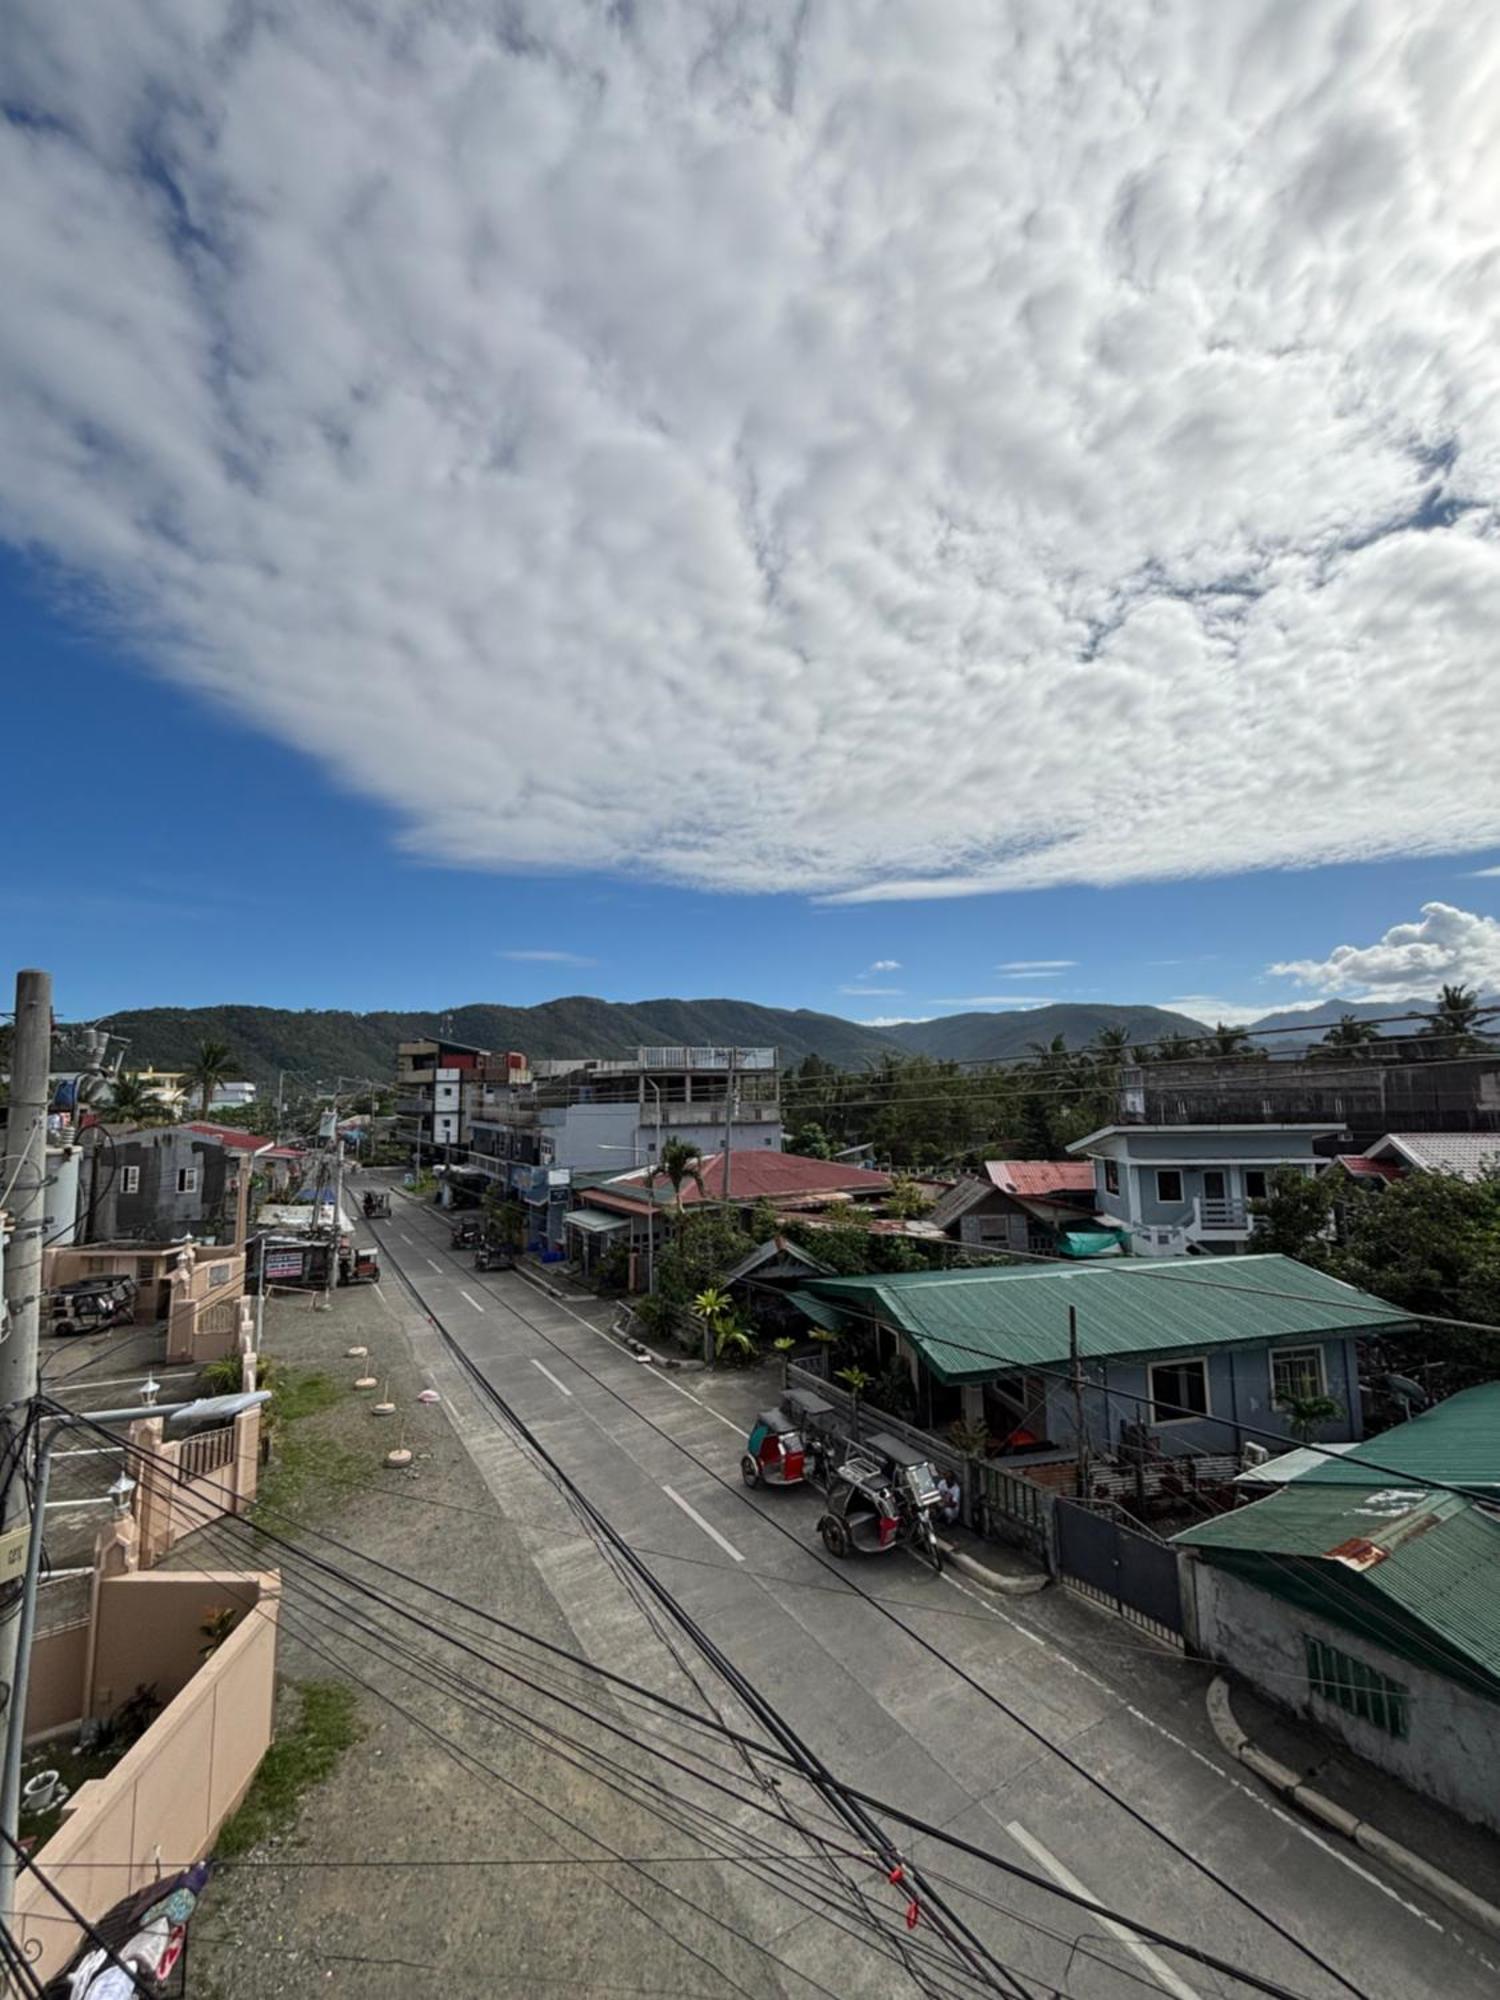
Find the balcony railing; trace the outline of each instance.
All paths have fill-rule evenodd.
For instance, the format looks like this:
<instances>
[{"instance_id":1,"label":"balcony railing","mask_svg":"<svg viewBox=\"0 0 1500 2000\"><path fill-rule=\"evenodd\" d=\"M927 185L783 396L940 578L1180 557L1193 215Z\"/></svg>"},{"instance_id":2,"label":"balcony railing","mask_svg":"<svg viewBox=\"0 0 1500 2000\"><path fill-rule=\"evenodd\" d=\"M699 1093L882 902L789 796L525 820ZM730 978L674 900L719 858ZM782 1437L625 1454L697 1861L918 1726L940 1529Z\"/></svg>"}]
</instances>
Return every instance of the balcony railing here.
<instances>
[{"instance_id":1,"label":"balcony railing","mask_svg":"<svg viewBox=\"0 0 1500 2000\"><path fill-rule=\"evenodd\" d=\"M1213 1199L1200 1196L1195 1201L1195 1222L1200 1233L1248 1234L1254 1222L1244 1201L1234 1198Z\"/></svg>"}]
</instances>

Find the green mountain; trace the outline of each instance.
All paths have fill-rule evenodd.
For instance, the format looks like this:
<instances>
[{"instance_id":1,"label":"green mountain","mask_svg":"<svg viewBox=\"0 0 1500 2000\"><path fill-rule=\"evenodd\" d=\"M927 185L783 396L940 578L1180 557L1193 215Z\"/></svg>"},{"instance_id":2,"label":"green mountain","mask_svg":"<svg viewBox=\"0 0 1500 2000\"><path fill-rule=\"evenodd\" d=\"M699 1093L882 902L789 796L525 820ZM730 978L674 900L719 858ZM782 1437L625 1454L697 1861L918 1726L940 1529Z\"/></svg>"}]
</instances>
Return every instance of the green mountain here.
<instances>
[{"instance_id":1,"label":"green mountain","mask_svg":"<svg viewBox=\"0 0 1500 2000\"><path fill-rule=\"evenodd\" d=\"M1123 1027L1133 1043L1150 1043L1172 1034L1197 1035L1205 1032L1205 1024L1182 1014L1151 1006L1094 1005L1068 1003L1004 1013L974 1012L893 1026L882 1031L902 1049L940 1059L967 1061L1016 1059L1030 1054L1034 1043L1045 1044L1061 1034L1070 1048L1082 1047L1104 1028Z\"/></svg>"}]
</instances>

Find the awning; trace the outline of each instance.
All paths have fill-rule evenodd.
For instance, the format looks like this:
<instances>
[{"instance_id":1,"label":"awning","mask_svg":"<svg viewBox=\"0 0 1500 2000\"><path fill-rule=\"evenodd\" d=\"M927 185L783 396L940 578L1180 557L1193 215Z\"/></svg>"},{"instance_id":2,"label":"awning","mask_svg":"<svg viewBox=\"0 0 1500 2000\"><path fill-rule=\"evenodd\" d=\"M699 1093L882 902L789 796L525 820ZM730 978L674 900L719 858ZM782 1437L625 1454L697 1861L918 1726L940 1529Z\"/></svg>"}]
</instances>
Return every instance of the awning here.
<instances>
[{"instance_id":1,"label":"awning","mask_svg":"<svg viewBox=\"0 0 1500 2000\"><path fill-rule=\"evenodd\" d=\"M564 1219L565 1227L578 1229L588 1234L597 1235L610 1234L630 1229L630 1223L627 1218L611 1215L595 1209L583 1208L570 1212Z\"/></svg>"},{"instance_id":2,"label":"awning","mask_svg":"<svg viewBox=\"0 0 1500 2000\"><path fill-rule=\"evenodd\" d=\"M1074 1228L1060 1231L1057 1238L1057 1250L1061 1255L1074 1258L1087 1258L1120 1253L1128 1239L1128 1231L1122 1228L1091 1227L1084 1229Z\"/></svg>"}]
</instances>

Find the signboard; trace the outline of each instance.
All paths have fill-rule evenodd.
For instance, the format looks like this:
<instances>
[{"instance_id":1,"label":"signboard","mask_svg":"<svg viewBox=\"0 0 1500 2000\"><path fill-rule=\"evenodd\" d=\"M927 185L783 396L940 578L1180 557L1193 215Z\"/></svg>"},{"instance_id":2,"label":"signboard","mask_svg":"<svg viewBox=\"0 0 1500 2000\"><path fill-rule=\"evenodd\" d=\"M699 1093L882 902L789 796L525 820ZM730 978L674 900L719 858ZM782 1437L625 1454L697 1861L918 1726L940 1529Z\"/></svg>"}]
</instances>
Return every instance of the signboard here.
<instances>
[{"instance_id":1,"label":"signboard","mask_svg":"<svg viewBox=\"0 0 1500 2000\"><path fill-rule=\"evenodd\" d=\"M0 1583L7 1584L21 1577L25 1569L30 1539L30 1523L24 1523L0 1535Z\"/></svg>"},{"instance_id":2,"label":"signboard","mask_svg":"<svg viewBox=\"0 0 1500 2000\"><path fill-rule=\"evenodd\" d=\"M301 1280L304 1268L304 1251L299 1248L285 1249L270 1249L265 1252L263 1270L265 1282L270 1283L289 1280Z\"/></svg>"}]
</instances>

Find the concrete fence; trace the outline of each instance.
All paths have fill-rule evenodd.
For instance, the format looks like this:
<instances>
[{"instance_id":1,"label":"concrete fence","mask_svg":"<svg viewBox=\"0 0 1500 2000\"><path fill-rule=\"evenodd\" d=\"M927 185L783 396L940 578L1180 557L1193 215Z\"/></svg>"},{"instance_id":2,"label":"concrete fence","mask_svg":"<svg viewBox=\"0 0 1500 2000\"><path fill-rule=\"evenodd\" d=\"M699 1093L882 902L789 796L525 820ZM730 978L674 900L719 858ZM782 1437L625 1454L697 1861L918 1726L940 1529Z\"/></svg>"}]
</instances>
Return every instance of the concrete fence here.
<instances>
[{"instance_id":1,"label":"concrete fence","mask_svg":"<svg viewBox=\"0 0 1500 2000\"><path fill-rule=\"evenodd\" d=\"M151 1569L184 1536L226 1514L235 1516L246 1511L257 1495L261 1417L259 1407L241 1413L231 1423L178 1440L167 1440L160 1417L135 1423L128 1432L128 1464L138 1486L132 1500L139 1529L139 1564Z\"/></svg>"},{"instance_id":2,"label":"concrete fence","mask_svg":"<svg viewBox=\"0 0 1500 2000\"><path fill-rule=\"evenodd\" d=\"M89 1628L55 1631L37 1647L27 1719L33 1731L65 1706L49 1670L83 1666L72 1716L111 1714L141 1686L152 1687L167 1705L105 1777L82 1785L68 1802L62 1823L35 1856L90 1921L97 1920L120 1898L208 1852L223 1822L244 1796L272 1738L280 1580L272 1573L155 1572L101 1575ZM18 1885L17 1932L44 1981L75 1951L81 1935L35 1875L23 1874ZM210 1637L223 1610L233 1610L239 1622L217 1646Z\"/></svg>"}]
</instances>

